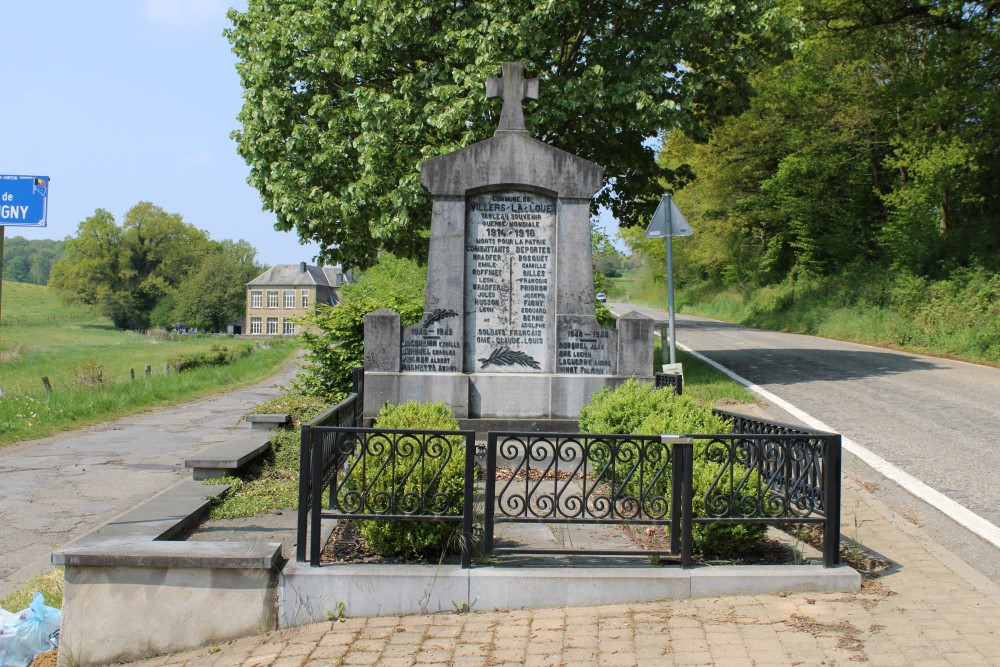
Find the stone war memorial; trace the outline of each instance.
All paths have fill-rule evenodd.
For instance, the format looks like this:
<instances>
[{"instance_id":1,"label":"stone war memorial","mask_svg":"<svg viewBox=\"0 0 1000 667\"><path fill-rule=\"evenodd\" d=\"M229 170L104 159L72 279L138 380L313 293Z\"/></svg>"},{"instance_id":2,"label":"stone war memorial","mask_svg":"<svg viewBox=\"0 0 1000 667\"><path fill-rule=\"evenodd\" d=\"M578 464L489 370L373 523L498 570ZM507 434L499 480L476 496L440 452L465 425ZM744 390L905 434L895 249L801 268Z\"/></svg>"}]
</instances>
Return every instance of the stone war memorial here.
<instances>
[{"instance_id":1,"label":"stone war memorial","mask_svg":"<svg viewBox=\"0 0 1000 667\"><path fill-rule=\"evenodd\" d=\"M412 400L447 402L458 418L492 420L573 420L595 391L633 378L653 381L653 320L633 312L620 317L615 328L600 326L595 317L590 219L591 198L603 185L603 167L531 138L525 128L521 101L538 97L538 79L525 79L522 63L503 63L502 76L487 79L487 96L503 98L503 108L494 137L422 163L421 180L433 202L424 315L419 324L402 327L398 313L383 308L365 318L365 416L373 417L384 404Z\"/></svg>"}]
</instances>

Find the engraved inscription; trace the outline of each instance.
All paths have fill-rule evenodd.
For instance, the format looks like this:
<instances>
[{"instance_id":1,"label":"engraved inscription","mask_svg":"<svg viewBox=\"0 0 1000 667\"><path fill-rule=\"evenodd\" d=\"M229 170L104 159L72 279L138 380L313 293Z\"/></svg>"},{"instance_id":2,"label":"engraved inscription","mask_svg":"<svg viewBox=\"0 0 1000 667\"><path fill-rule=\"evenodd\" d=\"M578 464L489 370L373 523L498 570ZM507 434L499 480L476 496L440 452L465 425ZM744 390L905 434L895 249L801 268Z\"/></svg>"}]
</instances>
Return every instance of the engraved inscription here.
<instances>
[{"instance_id":1,"label":"engraved inscription","mask_svg":"<svg viewBox=\"0 0 1000 667\"><path fill-rule=\"evenodd\" d=\"M582 375L607 375L613 373L612 355L615 347L610 339L611 331L599 326L593 327L580 327L564 328L559 334L557 356L559 373Z\"/></svg>"},{"instance_id":2,"label":"engraved inscription","mask_svg":"<svg viewBox=\"0 0 1000 667\"><path fill-rule=\"evenodd\" d=\"M551 372L551 333L554 327L553 240L555 229L556 203L554 198L527 192L505 191L472 196L467 199L466 220L466 331L467 369L495 372Z\"/></svg>"},{"instance_id":3,"label":"engraved inscription","mask_svg":"<svg viewBox=\"0 0 1000 667\"><path fill-rule=\"evenodd\" d=\"M411 372L461 372L461 367L459 354L461 347L455 327L459 321L457 313L447 310L436 310L425 314L420 325L405 327L401 352L401 370Z\"/></svg>"}]
</instances>

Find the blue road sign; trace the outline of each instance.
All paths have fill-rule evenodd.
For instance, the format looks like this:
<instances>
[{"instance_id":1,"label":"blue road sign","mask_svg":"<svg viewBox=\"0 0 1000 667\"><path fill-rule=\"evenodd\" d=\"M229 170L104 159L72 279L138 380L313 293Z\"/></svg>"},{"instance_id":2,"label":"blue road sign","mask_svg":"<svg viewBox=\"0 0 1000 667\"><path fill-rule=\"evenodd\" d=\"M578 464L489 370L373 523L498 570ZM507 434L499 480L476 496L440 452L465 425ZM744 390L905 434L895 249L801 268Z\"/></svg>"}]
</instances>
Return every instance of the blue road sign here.
<instances>
[{"instance_id":1,"label":"blue road sign","mask_svg":"<svg viewBox=\"0 0 1000 667\"><path fill-rule=\"evenodd\" d=\"M49 182L48 176L0 175L0 226L28 226L45 227L47 223L47 201Z\"/></svg>"}]
</instances>

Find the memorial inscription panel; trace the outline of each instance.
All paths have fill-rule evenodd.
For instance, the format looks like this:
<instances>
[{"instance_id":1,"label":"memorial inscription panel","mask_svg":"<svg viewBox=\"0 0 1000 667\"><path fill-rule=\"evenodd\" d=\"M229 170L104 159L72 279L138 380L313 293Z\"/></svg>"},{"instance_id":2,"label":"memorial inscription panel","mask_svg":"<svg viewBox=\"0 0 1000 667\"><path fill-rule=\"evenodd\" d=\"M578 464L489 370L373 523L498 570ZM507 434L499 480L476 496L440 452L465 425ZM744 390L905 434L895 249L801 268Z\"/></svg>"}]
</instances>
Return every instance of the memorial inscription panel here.
<instances>
[{"instance_id":1,"label":"memorial inscription panel","mask_svg":"<svg viewBox=\"0 0 1000 667\"><path fill-rule=\"evenodd\" d=\"M614 331L603 327L596 323L591 324L580 322L570 326L562 326L559 331L557 357L557 372L562 374L585 375L608 375L615 372L614 359L617 342Z\"/></svg>"},{"instance_id":2,"label":"memorial inscription panel","mask_svg":"<svg viewBox=\"0 0 1000 667\"><path fill-rule=\"evenodd\" d=\"M461 344L459 340L460 331L455 330L460 320L454 311L436 310L425 314L420 324L404 328L400 360L401 370L405 372L461 372L461 361L459 355Z\"/></svg>"},{"instance_id":3,"label":"memorial inscription panel","mask_svg":"<svg viewBox=\"0 0 1000 667\"><path fill-rule=\"evenodd\" d=\"M492 372L552 372L552 339L554 327L554 267L553 248L556 214L556 198L535 193L511 190L468 196L466 208L466 366L468 370Z\"/></svg>"}]
</instances>

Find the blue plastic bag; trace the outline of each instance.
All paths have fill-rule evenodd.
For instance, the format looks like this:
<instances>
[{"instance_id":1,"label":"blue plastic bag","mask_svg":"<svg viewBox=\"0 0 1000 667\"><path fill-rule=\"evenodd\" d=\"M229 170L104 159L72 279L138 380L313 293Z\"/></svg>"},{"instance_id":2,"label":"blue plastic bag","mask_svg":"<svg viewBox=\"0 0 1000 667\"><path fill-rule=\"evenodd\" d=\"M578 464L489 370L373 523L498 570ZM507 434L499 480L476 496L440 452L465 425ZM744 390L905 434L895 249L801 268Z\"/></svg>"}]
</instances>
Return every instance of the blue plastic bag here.
<instances>
[{"instance_id":1,"label":"blue plastic bag","mask_svg":"<svg viewBox=\"0 0 1000 667\"><path fill-rule=\"evenodd\" d=\"M36 591L28 608L0 622L0 667L28 667L37 654L57 648L61 621L61 611L44 604L44 597Z\"/></svg>"}]
</instances>

